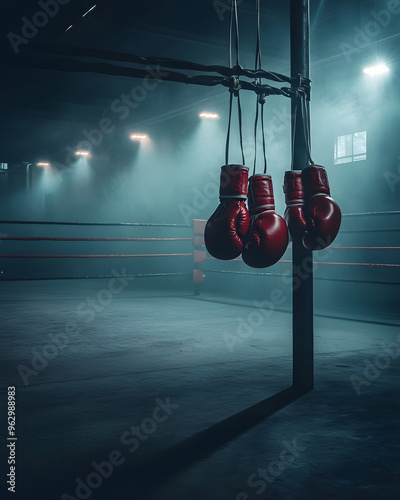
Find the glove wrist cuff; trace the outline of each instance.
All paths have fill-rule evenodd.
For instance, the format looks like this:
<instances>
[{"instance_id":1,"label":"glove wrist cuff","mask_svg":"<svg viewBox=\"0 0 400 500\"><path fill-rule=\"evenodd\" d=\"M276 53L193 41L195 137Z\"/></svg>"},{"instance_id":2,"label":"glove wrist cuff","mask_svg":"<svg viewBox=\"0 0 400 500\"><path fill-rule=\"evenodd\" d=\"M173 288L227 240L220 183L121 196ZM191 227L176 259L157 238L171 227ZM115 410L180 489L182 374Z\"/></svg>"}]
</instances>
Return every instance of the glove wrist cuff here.
<instances>
[{"instance_id":1,"label":"glove wrist cuff","mask_svg":"<svg viewBox=\"0 0 400 500\"><path fill-rule=\"evenodd\" d=\"M326 171L324 167L317 165L311 165L302 170L302 177L305 193L306 198L309 199L315 195L320 194L330 196L330 190L329 183Z\"/></svg>"},{"instance_id":2,"label":"glove wrist cuff","mask_svg":"<svg viewBox=\"0 0 400 500\"><path fill-rule=\"evenodd\" d=\"M304 191L302 179L302 171L293 170L285 172L284 180L283 191L285 195L285 201L288 206L294 202L299 203L304 200Z\"/></svg>"},{"instance_id":3,"label":"glove wrist cuff","mask_svg":"<svg viewBox=\"0 0 400 500\"><path fill-rule=\"evenodd\" d=\"M272 181L271 176L264 174L257 174L250 177L249 182L249 193L248 200L249 210L251 214L254 214L265 209L270 209L274 211L275 205Z\"/></svg>"},{"instance_id":4,"label":"glove wrist cuff","mask_svg":"<svg viewBox=\"0 0 400 500\"><path fill-rule=\"evenodd\" d=\"M248 167L241 165L225 165L221 167L220 182L220 190L219 192L220 198L225 200L230 198L246 200L247 196L248 173L249 171Z\"/></svg>"}]
</instances>

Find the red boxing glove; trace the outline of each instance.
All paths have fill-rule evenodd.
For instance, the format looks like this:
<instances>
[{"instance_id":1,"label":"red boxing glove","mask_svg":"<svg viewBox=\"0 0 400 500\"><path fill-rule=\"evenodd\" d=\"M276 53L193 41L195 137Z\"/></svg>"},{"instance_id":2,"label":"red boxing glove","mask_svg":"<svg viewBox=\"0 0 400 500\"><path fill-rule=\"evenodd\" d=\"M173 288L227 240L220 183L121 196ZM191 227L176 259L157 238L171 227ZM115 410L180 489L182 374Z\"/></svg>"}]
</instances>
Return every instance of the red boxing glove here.
<instances>
[{"instance_id":1,"label":"red boxing glove","mask_svg":"<svg viewBox=\"0 0 400 500\"><path fill-rule=\"evenodd\" d=\"M287 224L288 229L291 241L301 242L307 228L307 224L304 212L304 190L302 180L302 171L300 170L285 171L283 190L285 195L286 207L284 218Z\"/></svg>"},{"instance_id":2,"label":"red boxing glove","mask_svg":"<svg viewBox=\"0 0 400 500\"><path fill-rule=\"evenodd\" d=\"M243 260L248 266L256 268L262 268L271 266L280 260L286 250L288 243L288 235L286 223L282 217L275 213L275 206L272 182L271 176L264 174L253 175L249 180L249 208L251 217L249 230L246 238L246 242L242 256Z\"/></svg>"},{"instance_id":3,"label":"red boxing glove","mask_svg":"<svg viewBox=\"0 0 400 500\"><path fill-rule=\"evenodd\" d=\"M303 237L303 244L306 249L313 250L320 250L329 246L335 239L339 231L341 223L341 211L338 205L330 196L330 190L326 170L322 166L316 165L310 165L302 170L302 179L304 190L304 196L305 202L304 211L307 222L307 230Z\"/></svg>"},{"instance_id":4,"label":"red boxing glove","mask_svg":"<svg viewBox=\"0 0 400 500\"><path fill-rule=\"evenodd\" d=\"M206 225L204 234L206 247L208 251L214 258L222 260L230 260L236 258L242 253L243 247L243 238L247 233L249 225L249 213L245 203L247 196L248 168L244 166L234 165L226 165L221 168L220 183L220 204L208 221Z\"/></svg>"}]
</instances>

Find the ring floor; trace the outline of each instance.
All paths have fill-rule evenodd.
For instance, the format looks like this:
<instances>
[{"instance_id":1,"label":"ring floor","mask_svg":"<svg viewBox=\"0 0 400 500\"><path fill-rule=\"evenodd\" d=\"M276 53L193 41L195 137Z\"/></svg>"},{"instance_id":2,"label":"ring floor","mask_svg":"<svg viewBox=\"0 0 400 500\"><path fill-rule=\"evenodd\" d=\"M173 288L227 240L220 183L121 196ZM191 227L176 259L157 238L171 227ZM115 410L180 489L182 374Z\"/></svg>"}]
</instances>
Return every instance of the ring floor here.
<instances>
[{"instance_id":1,"label":"ring floor","mask_svg":"<svg viewBox=\"0 0 400 500\"><path fill-rule=\"evenodd\" d=\"M1 405L3 441L2 462L8 472L6 440L7 387L16 386L16 494L9 492L2 472L4 497L25 500L88 499L147 500L355 500L398 499L400 491L398 441L400 436L398 382L400 371L400 326L322 316L315 316L315 389L215 448L204 432L244 410L291 386L291 314L276 310L272 312L186 293L142 292L132 283L115 284L110 293L109 283L98 281L0 283L0 301L2 310ZM173 467L174 449L182 443L184 452Z\"/></svg>"}]
</instances>

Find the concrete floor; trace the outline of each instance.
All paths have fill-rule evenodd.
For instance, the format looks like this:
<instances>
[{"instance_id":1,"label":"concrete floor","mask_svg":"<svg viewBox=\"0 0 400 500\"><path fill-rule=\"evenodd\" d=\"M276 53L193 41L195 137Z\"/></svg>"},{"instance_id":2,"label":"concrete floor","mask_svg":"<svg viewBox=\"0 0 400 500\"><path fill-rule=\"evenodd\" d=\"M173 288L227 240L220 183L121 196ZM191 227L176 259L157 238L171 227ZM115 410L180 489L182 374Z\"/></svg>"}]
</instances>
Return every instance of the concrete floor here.
<instances>
[{"instance_id":1,"label":"concrete floor","mask_svg":"<svg viewBox=\"0 0 400 500\"><path fill-rule=\"evenodd\" d=\"M3 497L21 500L91 499L96 500L331 500L391 500L400 497L398 441L400 436L398 385L400 361L400 326L315 316L315 390L295 400L267 418L258 419L256 404L291 386L291 315L285 312L259 310L246 304L218 302L181 293L141 292L136 282L122 284L119 292L106 281L0 283L3 349L1 356L2 422L6 415L5 398L8 386L17 386L16 494Z\"/></svg>"}]
</instances>

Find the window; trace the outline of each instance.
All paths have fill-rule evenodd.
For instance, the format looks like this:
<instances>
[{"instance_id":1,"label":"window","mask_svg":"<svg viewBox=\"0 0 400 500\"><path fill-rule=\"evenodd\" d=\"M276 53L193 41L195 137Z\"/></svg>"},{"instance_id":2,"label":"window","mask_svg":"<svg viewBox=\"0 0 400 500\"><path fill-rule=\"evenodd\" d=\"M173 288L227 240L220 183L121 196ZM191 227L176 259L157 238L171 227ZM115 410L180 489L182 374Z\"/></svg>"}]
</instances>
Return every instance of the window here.
<instances>
[{"instance_id":1,"label":"window","mask_svg":"<svg viewBox=\"0 0 400 500\"><path fill-rule=\"evenodd\" d=\"M6 163L0 163L0 170L7 170L8 168L8 164Z\"/></svg>"},{"instance_id":2,"label":"window","mask_svg":"<svg viewBox=\"0 0 400 500\"><path fill-rule=\"evenodd\" d=\"M337 137L334 150L334 164L340 164L364 160L367 160L367 131L358 132Z\"/></svg>"}]
</instances>

